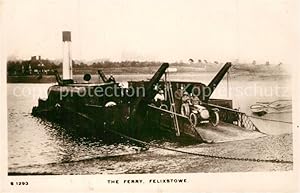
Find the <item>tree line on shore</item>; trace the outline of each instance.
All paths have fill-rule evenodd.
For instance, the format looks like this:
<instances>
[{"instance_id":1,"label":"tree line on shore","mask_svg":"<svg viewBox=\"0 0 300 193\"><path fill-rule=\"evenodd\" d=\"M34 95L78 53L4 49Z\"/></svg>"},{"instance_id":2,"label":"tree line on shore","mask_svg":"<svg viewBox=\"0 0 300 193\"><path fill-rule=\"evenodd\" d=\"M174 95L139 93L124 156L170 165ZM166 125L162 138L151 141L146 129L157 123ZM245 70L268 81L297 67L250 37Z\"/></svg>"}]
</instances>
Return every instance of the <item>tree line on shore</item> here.
<instances>
[{"instance_id":1,"label":"tree line on shore","mask_svg":"<svg viewBox=\"0 0 300 193\"><path fill-rule=\"evenodd\" d=\"M9 60L7 63L7 75L21 75L42 74L52 74L56 71L61 72L62 68L62 62L59 62L56 60L41 59L43 60L34 60L36 61L28 60ZM115 68L126 68L130 67L132 68L145 67L149 67L149 66L153 67L160 66L162 62L150 61L109 61L110 60L104 61L100 61L91 63L74 60L72 62L73 69L75 73L83 70L88 71L92 71L96 69ZM180 63L177 64L180 65Z\"/></svg>"},{"instance_id":2,"label":"tree line on shore","mask_svg":"<svg viewBox=\"0 0 300 193\"><path fill-rule=\"evenodd\" d=\"M133 68L138 72L143 72L148 71L151 73L155 69L162 64L162 62L152 61L111 61L107 60L101 61L90 61L88 62L76 60L72 60L73 72L75 74L81 74L82 72L97 73L97 69L114 69L116 72L116 69L122 69L126 72L130 72ZM7 63L7 76L13 76L43 74L52 75L57 70L60 74L62 70L62 63L60 60L56 60L42 59L34 60L9 60ZM183 72L185 67L199 68L200 69L205 68L209 70L217 70L224 64L216 61L212 62L209 62L205 60L201 61L201 60L195 61L189 58L188 62L174 62L169 65L180 68ZM255 63L251 63L247 68L255 69L255 67L262 66ZM235 63L234 65L237 69L240 66L245 66L245 64Z\"/></svg>"}]
</instances>

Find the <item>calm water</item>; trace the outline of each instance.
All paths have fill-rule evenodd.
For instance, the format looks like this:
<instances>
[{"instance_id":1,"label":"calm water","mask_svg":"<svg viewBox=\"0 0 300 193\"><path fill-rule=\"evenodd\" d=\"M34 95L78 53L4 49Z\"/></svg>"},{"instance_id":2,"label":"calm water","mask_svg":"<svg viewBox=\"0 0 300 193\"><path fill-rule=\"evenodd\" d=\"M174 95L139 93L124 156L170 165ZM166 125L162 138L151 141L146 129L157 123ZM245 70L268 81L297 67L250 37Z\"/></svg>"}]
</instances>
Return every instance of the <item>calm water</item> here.
<instances>
[{"instance_id":1,"label":"calm water","mask_svg":"<svg viewBox=\"0 0 300 193\"><path fill-rule=\"evenodd\" d=\"M53 163L81 160L99 157L104 157L110 155L119 155L131 153L135 153L139 148L130 144L105 144L99 139L95 139L80 137L75 138L58 125L47 122L30 115L32 107L37 105L38 98L46 98L48 88L51 84L7 84L8 104L8 167L11 169L23 167ZM265 81L240 81L232 80L230 83L230 91L229 98L233 98L235 107L249 113L249 106L257 101L271 101L279 99L291 99L291 90L288 84L290 80L278 81L269 80ZM191 75L179 76L173 75L172 79L200 81L198 79L207 84L214 74L199 77L199 75L189 76ZM223 81L219 86L214 94L213 98L228 98L226 81ZM131 80L137 80L145 78L149 78L152 76L139 75L127 77L123 75L115 77L118 81ZM291 121L291 112L286 114L274 115L271 118ZM267 125L279 128L283 126L277 123L273 125ZM281 88L278 94L274 94L276 89ZM247 88L248 90L241 92L240 88ZM284 129L288 126L284 124Z\"/></svg>"},{"instance_id":2,"label":"calm water","mask_svg":"<svg viewBox=\"0 0 300 193\"><path fill-rule=\"evenodd\" d=\"M94 139L82 137L76 138L59 126L59 125L44 121L31 115L31 111L32 107L37 105L38 97L47 97L47 89L52 84L8 84L8 141L9 155L8 164L9 168L38 164L42 164L69 161L74 161L82 159L87 159L95 157L111 155L117 155L130 153L134 153L138 147L132 146L134 145L116 144L104 145L100 139ZM18 95L24 90L22 97Z\"/></svg>"}]
</instances>

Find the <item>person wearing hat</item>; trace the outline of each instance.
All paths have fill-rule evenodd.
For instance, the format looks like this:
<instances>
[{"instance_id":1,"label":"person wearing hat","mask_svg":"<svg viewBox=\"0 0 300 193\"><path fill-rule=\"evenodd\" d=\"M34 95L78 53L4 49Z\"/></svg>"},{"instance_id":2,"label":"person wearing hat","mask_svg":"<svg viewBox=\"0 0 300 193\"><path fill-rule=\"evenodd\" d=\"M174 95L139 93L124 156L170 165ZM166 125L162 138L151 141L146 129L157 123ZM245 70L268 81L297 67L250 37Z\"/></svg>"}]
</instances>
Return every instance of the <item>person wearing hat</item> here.
<instances>
[{"instance_id":1,"label":"person wearing hat","mask_svg":"<svg viewBox=\"0 0 300 193\"><path fill-rule=\"evenodd\" d=\"M181 86L178 88L178 85L177 86L178 89L176 91L174 92L174 96L175 108L177 113L180 113L180 111L182 103L182 99L184 91L184 90L183 86Z\"/></svg>"},{"instance_id":2,"label":"person wearing hat","mask_svg":"<svg viewBox=\"0 0 300 193\"><path fill-rule=\"evenodd\" d=\"M191 92L190 101L191 99L191 103L194 107L196 105L200 105L200 100L198 96L192 93Z\"/></svg>"},{"instance_id":3,"label":"person wearing hat","mask_svg":"<svg viewBox=\"0 0 300 193\"><path fill-rule=\"evenodd\" d=\"M155 103L157 106L161 106L163 102L164 100L165 102L165 99L164 92L161 88L155 96L154 99Z\"/></svg>"},{"instance_id":4,"label":"person wearing hat","mask_svg":"<svg viewBox=\"0 0 300 193\"><path fill-rule=\"evenodd\" d=\"M188 92L184 91L182 98L181 113L182 115L189 116L190 112L190 107L189 107L191 104L190 98Z\"/></svg>"}]
</instances>

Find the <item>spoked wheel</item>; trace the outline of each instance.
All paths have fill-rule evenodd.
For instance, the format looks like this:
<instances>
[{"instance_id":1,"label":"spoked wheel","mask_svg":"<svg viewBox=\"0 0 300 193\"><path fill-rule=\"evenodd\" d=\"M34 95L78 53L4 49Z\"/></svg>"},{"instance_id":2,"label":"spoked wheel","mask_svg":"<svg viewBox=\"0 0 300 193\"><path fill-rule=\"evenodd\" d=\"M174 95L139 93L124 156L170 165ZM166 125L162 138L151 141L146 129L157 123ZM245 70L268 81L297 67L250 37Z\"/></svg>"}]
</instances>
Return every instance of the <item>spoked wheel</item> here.
<instances>
[{"instance_id":1,"label":"spoked wheel","mask_svg":"<svg viewBox=\"0 0 300 193\"><path fill-rule=\"evenodd\" d=\"M211 124L215 127L219 124L219 120L220 120L218 111L213 111L212 115L211 116Z\"/></svg>"},{"instance_id":2,"label":"spoked wheel","mask_svg":"<svg viewBox=\"0 0 300 193\"><path fill-rule=\"evenodd\" d=\"M168 110L168 106L165 104L163 104L159 107L165 110Z\"/></svg>"},{"instance_id":3,"label":"spoked wheel","mask_svg":"<svg viewBox=\"0 0 300 193\"><path fill-rule=\"evenodd\" d=\"M198 122L197 115L195 113L191 113L189 118L191 123L194 127L196 126Z\"/></svg>"},{"instance_id":4,"label":"spoked wheel","mask_svg":"<svg viewBox=\"0 0 300 193\"><path fill-rule=\"evenodd\" d=\"M185 105L181 105L181 114L188 117L189 115L189 111L190 113L189 107Z\"/></svg>"}]
</instances>

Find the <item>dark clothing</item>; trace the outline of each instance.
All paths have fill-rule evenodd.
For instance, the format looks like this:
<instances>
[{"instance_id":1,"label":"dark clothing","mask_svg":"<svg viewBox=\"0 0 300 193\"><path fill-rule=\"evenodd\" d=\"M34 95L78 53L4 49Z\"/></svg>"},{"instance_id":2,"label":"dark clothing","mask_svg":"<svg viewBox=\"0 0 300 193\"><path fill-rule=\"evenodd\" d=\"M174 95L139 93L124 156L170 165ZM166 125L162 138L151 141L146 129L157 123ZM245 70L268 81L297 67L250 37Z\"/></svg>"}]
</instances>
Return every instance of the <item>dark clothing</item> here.
<instances>
[{"instance_id":1,"label":"dark clothing","mask_svg":"<svg viewBox=\"0 0 300 193\"><path fill-rule=\"evenodd\" d=\"M175 108L177 113L180 113L180 111L182 103L182 97L184 92L183 89L178 89L174 92L174 96Z\"/></svg>"},{"instance_id":2,"label":"dark clothing","mask_svg":"<svg viewBox=\"0 0 300 193\"><path fill-rule=\"evenodd\" d=\"M115 83L116 82L114 77L112 76L110 76L108 80L108 82L114 82Z\"/></svg>"}]
</instances>

